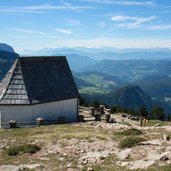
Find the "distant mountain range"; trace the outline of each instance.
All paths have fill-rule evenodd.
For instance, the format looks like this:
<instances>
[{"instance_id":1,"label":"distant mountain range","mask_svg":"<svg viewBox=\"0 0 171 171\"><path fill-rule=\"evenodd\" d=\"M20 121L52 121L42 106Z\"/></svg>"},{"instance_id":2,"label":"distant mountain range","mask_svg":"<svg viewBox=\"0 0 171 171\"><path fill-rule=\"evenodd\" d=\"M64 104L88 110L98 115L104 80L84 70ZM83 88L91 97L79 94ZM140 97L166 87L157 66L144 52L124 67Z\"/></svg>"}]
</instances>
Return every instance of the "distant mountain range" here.
<instances>
[{"instance_id":1,"label":"distant mountain range","mask_svg":"<svg viewBox=\"0 0 171 171\"><path fill-rule=\"evenodd\" d=\"M69 55L67 54L75 54L89 57L95 60L101 60L105 59L116 60L137 59L153 60L158 59L170 59L171 57L171 49L165 48L161 48L141 49L118 49L106 47L96 48L87 48L80 47L76 48L57 48L43 49L35 51L30 50L26 50L21 53L21 55L46 55L61 54L67 56Z\"/></svg>"},{"instance_id":2,"label":"distant mountain range","mask_svg":"<svg viewBox=\"0 0 171 171\"><path fill-rule=\"evenodd\" d=\"M111 106L114 105L137 109L144 104L149 109L156 105L164 107L167 111L171 112L171 49L125 49L123 50L104 47L100 49L92 48L67 48L45 49L37 51L26 51L22 53L27 56L31 55L35 56L40 55L66 56L78 88L81 95L90 101L96 99ZM2 44L0 44L0 79L3 77L13 62L18 56L10 46Z\"/></svg>"}]
</instances>

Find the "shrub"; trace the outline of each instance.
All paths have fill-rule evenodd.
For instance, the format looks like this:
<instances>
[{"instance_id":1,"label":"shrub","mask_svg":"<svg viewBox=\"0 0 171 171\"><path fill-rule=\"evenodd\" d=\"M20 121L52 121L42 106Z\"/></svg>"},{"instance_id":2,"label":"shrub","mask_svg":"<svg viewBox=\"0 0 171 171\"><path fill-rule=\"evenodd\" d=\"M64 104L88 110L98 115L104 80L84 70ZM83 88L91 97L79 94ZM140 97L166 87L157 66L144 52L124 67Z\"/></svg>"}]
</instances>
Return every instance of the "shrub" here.
<instances>
[{"instance_id":1,"label":"shrub","mask_svg":"<svg viewBox=\"0 0 171 171\"><path fill-rule=\"evenodd\" d=\"M146 141L144 138L140 137L126 137L128 138L124 138L124 139L120 141L119 146L119 148L124 149L125 148L129 148L133 147L137 145L141 142Z\"/></svg>"},{"instance_id":2,"label":"shrub","mask_svg":"<svg viewBox=\"0 0 171 171\"><path fill-rule=\"evenodd\" d=\"M134 128L130 128L132 129L125 130L121 132L118 132L115 134L119 135L130 136L139 135L143 134L142 131L138 130Z\"/></svg>"},{"instance_id":3,"label":"shrub","mask_svg":"<svg viewBox=\"0 0 171 171\"><path fill-rule=\"evenodd\" d=\"M15 156L16 155L20 152L24 153L28 153L32 154L35 153L41 149L40 147L34 144L21 144L23 145L13 146L7 149L7 154L11 156Z\"/></svg>"},{"instance_id":4,"label":"shrub","mask_svg":"<svg viewBox=\"0 0 171 171\"><path fill-rule=\"evenodd\" d=\"M19 152L19 151L18 147L11 147L7 149L7 154L11 156L14 156L18 154Z\"/></svg>"}]
</instances>

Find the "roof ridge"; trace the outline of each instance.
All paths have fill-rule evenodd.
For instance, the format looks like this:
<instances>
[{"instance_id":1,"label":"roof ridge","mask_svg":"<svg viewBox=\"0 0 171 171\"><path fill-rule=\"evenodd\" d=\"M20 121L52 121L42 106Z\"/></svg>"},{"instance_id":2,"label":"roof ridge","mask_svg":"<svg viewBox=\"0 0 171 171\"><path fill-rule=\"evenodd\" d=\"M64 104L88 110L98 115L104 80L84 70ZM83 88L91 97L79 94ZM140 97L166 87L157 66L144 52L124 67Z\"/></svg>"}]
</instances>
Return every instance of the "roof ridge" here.
<instances>
[{"instance_id":1,"label":"roof ridge","mask_svg":"<svg viewBox=\"0 0 171 171\"><path fill-rule=\"evenodd\" d=\"M14 62L12 66L8 72L7 72L5 76L0 83L0 88L6 80L8 80L7 84L3 87L6 87L4 88L5 90L4 92L2 88L2 93L0 97L0 102L2 100L6 93L8 89L8 85L9 86L14 73L14 71L18 62L18 57ZM9 78L8 76L9 74Z\"/></svg>"},{"instance_id":2,"label":"roof ridge","mask_svg":"<svg viewBox=\"0 0 171 171\"><path fill-rule=\"evenodd\" d=\"M49 55L45 56L41 56L41 55L36 56L32 55L34 56L19 56L18 59L25 59L34 58L32 59L36 58L34 59L39 58L55 58L53 59L60 58L66 58L66 56L65 55L55 56L57 55L52 56L54 55L48 56Z\"/></svg>"},{"instance_id":3,"label":"roof ridge","mask_svg":"<svg viewBox=\"0 0 171 171\"><path fill-rule=\"evenodd\" d=\"M18 59L19 64L22 77L24 86L25 86L25 90L26 88L25 81L23 75L22 68L20 64L20 61ZM28 95L27 91L26 90L26 94L28 98L29 103L31 103L31 101Z\"/></svg>"}]
</instances>

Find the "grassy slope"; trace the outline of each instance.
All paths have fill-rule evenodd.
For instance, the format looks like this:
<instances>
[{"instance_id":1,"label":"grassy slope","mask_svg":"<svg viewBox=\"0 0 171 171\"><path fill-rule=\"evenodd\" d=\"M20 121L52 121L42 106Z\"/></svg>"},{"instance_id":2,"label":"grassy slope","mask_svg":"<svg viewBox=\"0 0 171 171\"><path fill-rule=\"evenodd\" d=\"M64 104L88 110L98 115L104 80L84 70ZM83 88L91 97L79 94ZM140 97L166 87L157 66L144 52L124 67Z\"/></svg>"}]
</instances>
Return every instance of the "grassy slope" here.
<instances>
[{"instance_id":1,"label":"grassy slope","mask_svg":"<svg viewBox=\"0 0 171 171\"><path fill-rule=\"evenodd\" d=\"M98 140L108 141L109 139L113 140L119 140L123 139L123 135L118 135L118 133L116 137L115 131L108 131L103 129L99 127L85 126L84 124L80 125L75 125L68 124L64 125L55 125L36 127L32 128L14 129L0 129L0 143L5 142L7 146L10 146L16 144L32 143L36 143L44 149L47 144L49 143L53 144L57 141L61 143L65 147L66 143L65 140L76 139L83 141L91 142L91 138L95 138L98 142ZM77 165L79 160L78 156L72 156L70 159L67 155L62 162L58 159L60 158L59 154L49 154L44 157L51 159L49 160L41 161L36 155L26 154L20 154L16 157L8 156L5 152L5 147L0 152L0 165L7 164L13 164L15 165L33 163L42 163L52 169L56 168L60 165L61 169L65 168L67 162L72 162L73 167ZM111 155L110 157L106 158L103 164L95 164L91 165L95 171L100 170L112 171L119 170L123 170L127 171L127 169L123 167L116 165L117 160L115 156ZM167 171L171 166L171 165L160 167L154 166L146 170L150 171L157 170L163 171ZM160 135L156 135L162 137L164 132L161 129ZM150 139L150 137L146 136L145 131L143 137ZM82 169L86 171L86 166Z\"/></svg>"}]
</instances>

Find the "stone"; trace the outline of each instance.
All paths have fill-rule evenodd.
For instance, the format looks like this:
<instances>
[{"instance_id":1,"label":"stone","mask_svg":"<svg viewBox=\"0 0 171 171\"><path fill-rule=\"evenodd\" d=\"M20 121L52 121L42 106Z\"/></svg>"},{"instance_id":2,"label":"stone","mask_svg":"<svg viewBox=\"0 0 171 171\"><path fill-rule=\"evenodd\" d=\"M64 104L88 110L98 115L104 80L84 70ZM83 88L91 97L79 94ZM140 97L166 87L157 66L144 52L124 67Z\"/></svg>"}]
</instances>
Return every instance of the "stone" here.
<instances>
[{"instance_id":1,"label":"stone","mask_svg":"<svg viewBox=\"0 0 171 171\"><path fill-rule=\"evenodd\" d=\"M88 159L84 159L82 162L83 164L87 164L88 163Z\"/></svg>"},{"instance_id":2,"label":"stone","mask_svg":"<svg viewBox=\"0 0 171 171\"><path fill-rule=\"evenodd\" d=\"M105 156L101 156L100 155L99 160L105 160L106 157Z\"/></svg>"},{"instance_id":3,"label":"stone","mask_svg":"<svg viewBox=\"0 0 171 171\"><path fill-rule=\"evenodd\" d=\"M31 169L42 168L43 166L39 164L35 163L37 164L30 164L20 165L19 167L23 169L27 168L25 169Z\"/></svg>"},{"instance_id":4,"label":"stone","mask_svg":"<svg viewBox=\"0 0 171 171\"><path fill-rule=\"evenodd\" d=\"M163 138L165 141L169 141L170 140L170 136L166 134L165 135L164 133Z\"/></svg>"},{"instance_id":5,"label":"stone","mask_svg":"<svg viewBox=\"0 0 171 171\"><path fill-rule=\"evenodd\" d=\"M131 170L138 169L147 169L147 168L155 163L155 161L151 160L152 161L148 160L150 161L144 160L139 160L131 162L128 164L129 166L128 165L129 169L133 169Z\"/></svg>"},{"instance_id":6,"label":"stone","mask_svg":"<svg viewBox=\"0 0 171 171\"><path fill-rule=\"evenodd\" d=\"M156 124L155 127L161 127L161 125L160 124Z\"/></svg>"},{"instance_id":7,"label":"stone","mask_svg":"<svg viewBox=\"0 0 171 171\"><path fill-rule=\"evenodd\" d=\"M0 171L22 171L22 170L19 166L9 165L1 165L0 167Z\"/></svg>"},{"instance_id":8,"label":"stone","mask_svg":"<svg viewBox=\"0 0 171 171\"><path fill-rule=\"evenodd\" d=\"M68 168L72 166L72 163L70 163L68 164L67 165Z\"/></svg>"},{"instance_id":9,"label":"stone","mask_svg":"<svg viewBox=\"0 0 171 171\"><path fill-rule=\"evenodd\" d=\"M160 161L168 161L170 159L166 156L164 156L160 158Z\"/></svg>"},{"instance_id":10,"label":"stone","mask_svg":"<svg viewBox=\"0 0 171 171\"><path fill-rule=\"evenodd\" d=\"M94 171L93 168L90 167L86 170L89 171Z\"/></svg>"},{"instance_id":11,"label":"stone","mask_svg":"<svg viewBox=\"0 0 171 171\"><path fill-rule=\"evenodd\" d=\"M132 149L130 148L123 150L117 154L117 158L121 160L124 160L128 158L130 153L131 153Z\"/></svg>"},{"instance_id":12,"label":"stone","mask_svg":"<svg viewBox=\"0 0 171 171\"><path fill-rule=\"evenodd\" d=\"M162 145L162 141L159 139L153 139L153 140L141 142L140 144L145 145L150 145L161 146Z\"/></svg>"}]
</instances>

